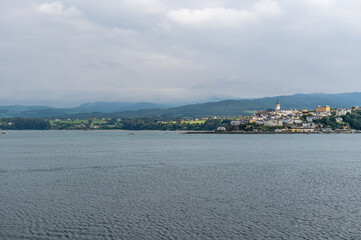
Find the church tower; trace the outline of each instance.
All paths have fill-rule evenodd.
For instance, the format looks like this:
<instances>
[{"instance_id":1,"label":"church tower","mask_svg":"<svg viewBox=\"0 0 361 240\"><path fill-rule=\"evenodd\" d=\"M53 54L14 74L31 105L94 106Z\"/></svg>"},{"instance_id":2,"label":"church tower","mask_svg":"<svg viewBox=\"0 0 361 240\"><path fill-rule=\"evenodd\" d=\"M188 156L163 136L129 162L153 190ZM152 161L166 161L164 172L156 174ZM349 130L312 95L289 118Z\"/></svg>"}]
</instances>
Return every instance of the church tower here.
<instances>
[{"instance_id":1,"label":"church tower","mask_svg":"<svg viewBox=\"0 0 361 240\"><path fill-rule=\"evenodd\" d=\"M277 102L275 108L276 111L279 111L281 109L280 104L278 100L278 99L277 97Z\"/></svg>"}]
</instances>

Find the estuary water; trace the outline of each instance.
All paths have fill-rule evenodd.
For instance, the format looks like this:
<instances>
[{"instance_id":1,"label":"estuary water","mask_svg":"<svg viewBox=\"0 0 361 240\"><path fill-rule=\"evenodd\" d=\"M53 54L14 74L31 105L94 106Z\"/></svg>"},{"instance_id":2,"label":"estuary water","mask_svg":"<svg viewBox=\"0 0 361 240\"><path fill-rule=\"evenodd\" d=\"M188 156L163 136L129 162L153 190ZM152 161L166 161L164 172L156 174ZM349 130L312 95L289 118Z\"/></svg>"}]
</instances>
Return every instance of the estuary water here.
<instances>
[{"instance_id":1,"label":"estuary water","mask_svg":"<svg viewBox=\"0 0 361 240\"><path fill-rule=\"evenodd\" d=\"M6 135L0 135L0 239L272 239L361 239L361 135L200 135L188 135L175 132L136 132L133 136L124 131L11 131Z\"/></svg>"}]
</instances>

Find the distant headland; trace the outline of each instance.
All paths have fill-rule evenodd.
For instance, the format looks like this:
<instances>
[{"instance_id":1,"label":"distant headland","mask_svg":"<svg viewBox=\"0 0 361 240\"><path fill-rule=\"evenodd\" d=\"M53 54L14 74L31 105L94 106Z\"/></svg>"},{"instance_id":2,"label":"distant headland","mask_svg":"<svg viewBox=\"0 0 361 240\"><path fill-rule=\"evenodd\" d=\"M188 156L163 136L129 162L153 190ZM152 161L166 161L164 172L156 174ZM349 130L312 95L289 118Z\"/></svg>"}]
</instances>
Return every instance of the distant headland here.
<instances>
[{"instance_id":1,"label":"distant headland","mask_svg":"<svg viewBox=\"0 0 361 240\"><path fill-rule=\"evenodd\" d=\"M237 119L232 120L227 124L223 126L219 126L215 131L186 132L192 134L208 134L212 133L221 134L268 134L272 133L277 134L308 133L361 133L361 109L357 106L349 108L337 108L331 109L329 105L323 106L318 106L314 109L304 109L300 110L294 109L287 110L281 109L281 105L277 98L277 101L274 109L270 109L263 111L259 111L251 116L241 116Z\"/></svg>"}]
</instances>

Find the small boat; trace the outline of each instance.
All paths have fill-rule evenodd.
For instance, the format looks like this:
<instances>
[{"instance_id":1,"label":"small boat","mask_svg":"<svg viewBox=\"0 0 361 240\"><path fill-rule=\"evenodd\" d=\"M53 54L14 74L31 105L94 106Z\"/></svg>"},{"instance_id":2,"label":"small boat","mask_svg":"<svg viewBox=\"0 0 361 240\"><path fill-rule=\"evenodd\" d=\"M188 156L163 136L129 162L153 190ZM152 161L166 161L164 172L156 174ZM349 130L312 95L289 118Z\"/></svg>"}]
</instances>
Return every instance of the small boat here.
<instances>
[{"instance_id":1,"label":"small boat","mask_svg":"<svg viewBox=\"0 0 361 240\"><path fill-rule=\"evenodd\" d=\"M2 131L1 134L8 134L8 132L4 131Z\"/></svg>"},{"instance_id":2,"label":"small boat","mask_svg":"<svg viewBox=\"0 0 361 240\"><path fill-rule=\"evenodd\" d=\"M134 133L129 133L129 135L134 135Z\"/></svg>"}]
</instances>

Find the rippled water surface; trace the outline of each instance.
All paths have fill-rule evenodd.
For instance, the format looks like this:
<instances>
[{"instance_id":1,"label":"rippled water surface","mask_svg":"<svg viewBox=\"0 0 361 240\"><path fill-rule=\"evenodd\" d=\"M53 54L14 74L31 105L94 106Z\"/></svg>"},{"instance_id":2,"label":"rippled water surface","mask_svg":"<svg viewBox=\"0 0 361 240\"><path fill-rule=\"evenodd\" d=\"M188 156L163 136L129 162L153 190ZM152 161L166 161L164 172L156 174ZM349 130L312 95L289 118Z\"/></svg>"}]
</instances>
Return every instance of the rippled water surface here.
<instances>
[{"instance_id":1,"label":"rippled water surface","mask_svg":"<svg viewBox=\"0 0 361 240\"><path fill-rule=\"evenodd\" d=\"M6 135L0 135L0 239L267 239L272 238L295 239L361 239L361 135L188 135L172 132L136 132L132 135L122 131L99 131L93 132L71 131L11 131Z\"/></svg>"}]
</instances>

